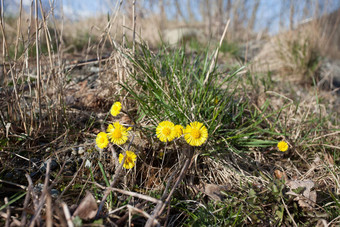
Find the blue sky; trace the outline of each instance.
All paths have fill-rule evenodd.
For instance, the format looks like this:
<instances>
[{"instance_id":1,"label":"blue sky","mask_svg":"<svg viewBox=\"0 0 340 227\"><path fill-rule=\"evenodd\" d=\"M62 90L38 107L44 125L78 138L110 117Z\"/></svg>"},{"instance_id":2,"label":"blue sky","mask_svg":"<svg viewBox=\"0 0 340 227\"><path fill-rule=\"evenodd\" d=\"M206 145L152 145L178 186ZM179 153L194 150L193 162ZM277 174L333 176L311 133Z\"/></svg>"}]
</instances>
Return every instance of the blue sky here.
<instances>
[{"instance_id":1,"label":"blue sky","mask_svg":"<svg viewBox=\"0 0 340 227\"><path fill-rule=\"evenodd\" d=\"M74 19L105 14L112 13L114 8L119 1L120 0L54 0L55 4L55 15L59 15L61 3L63 8L64 15L70 19ZM260 5L257 16L256 30L261 30L269 26L270 33L275 33L279 28L279 17L282 4L289 4L288 0L283 1L275 0L260 0ZM5 0L5 13L9 14L12 13L19 12L19 6L20 0ZM153 1L154 4L150 4L150 0L137 0L138 3L143 5L146 9L150 9L157 14L158 11L158 0ZM176 12L174 1L168 0L169 5L166 9L166 12L169 19L173 18ZM190 6L197 20L201 20L197 0L190 0ZM339 0L322 0L319 2L327 2L329 5L328 11L329 11L339 8L340 2ZM32 0L22 0L24 8L28 11ZM316 0L295 0L305 3L315 4ZM186 7L188 7L185 0L185 4L181 4L181 7L184 13L187 12ZM45 7L49 8L49 2L53 0L42 0ZM255 1L248 1L248 7L252 10L252 5ZM296 11L303 12L302 7L306 4L298 4L302 6ZM285 25L287 25L289 20L287 16L285 18ZM124 0L125 3L131 4L132 0ZM300 21L299 15L297 15L296 21ZM285 12L288 16L290 12ZM289 11L289 8L286 9ZM181 0L179 0L180 4Z\"/></svg>"}]
</instances>

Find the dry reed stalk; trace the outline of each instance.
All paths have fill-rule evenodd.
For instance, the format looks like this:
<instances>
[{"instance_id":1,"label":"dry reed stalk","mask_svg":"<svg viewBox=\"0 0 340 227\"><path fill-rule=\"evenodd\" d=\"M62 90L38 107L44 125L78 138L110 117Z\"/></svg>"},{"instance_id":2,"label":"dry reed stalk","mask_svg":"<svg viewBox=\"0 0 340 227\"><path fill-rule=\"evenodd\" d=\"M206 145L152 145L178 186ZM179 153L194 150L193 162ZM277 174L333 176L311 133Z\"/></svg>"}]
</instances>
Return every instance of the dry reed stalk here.
<instances>
[{"instance_id":1,"label":"dry reed stalk","mask_svg":"<svg viewBox=\"0 0 340 227\"><path fill-rule=\"evenodd\" d=\"M21 33L21 24L22 8L22 0L20 0L20 4L19 15L17 26L17 34L15 48L14 59L17 60L17 55L19 42L19 38Z\"/></svg>"},{"instance_id":2,"label":"dry reed stalk","mask_svg":"<svg viewBox=\"0 0 340 227\"><path fill-rule=\"evenodd\" d=\"M121 1L117 1L115 8L114 16L112 17L110 17L110 19L107 23L105 28L101 35L101 38L98 44L97 50L97 54L98 60L100 55L102 53L105 46L106 41L108 38L111 42L111 45L113 45L113 43L111 39L110 34L112 27L112 26L116 19L121 8L123 1L124 0L119 0ZM100 47L101 43L102 44L101 49ZM99 50L100 49L100 53Z\"/></svg>"},{"instance_id":3,"label":"dry reed stalk","mask_svg":"<svg viewBox=\"0 0 340 227\"><path fill-rule=\"evenodd\" d=\"M9 51L6 38L4 26L4 21L1 20L0 26L1 24L1 30L3 35L4 51L3 59L4 61L4 65L6 65L5 59L7 58L9 59L8 63L10 71L11 77L13 84L13 88L15 96L15 104L17 105L24 127L25 132L27 133L27 129L26 125L25 116L23 113L20 103L20 100L18 92L17 84L17 80L14 73L14 70L15 62L14 65L13 65L8 55ZM16 120L16 116L10 116L11 119L11 117ZM7 112L9 112L8 114L10 115L10 111Z\"/></svg>"},{"instance_id":4,"label":"dry reed stalk","mask_svg":"<svg viewBox=\"0 0 340 227\"><path fill-rule=\"evenodd\" d=\"M0 11L1 15L0 14L1 18L1 23L2 31L4 32L5 28L4 13L4 0L1 0L1 7ZM5 61L6 52L5 51L5 38L3 33L2 48L2 54L4 58L2 59Z\"/></svg>"},{"instance_id":5,"label":"dry reed stalk","mask_svg":"<svg viewBox=\"0 0 340 227\"><path fill-rule=\"evenodd\" d=\"M100 59L103 53L107 39L110 42L111 46L114 46L114 42L110 35L111 30L121 8L123 1L121 0L119 1L117 1L115 7L114 12L114 16L110 17L110 19L107 23L105 28L101 35L100 35L101 37L97 45L97 58ZM99 61L99 68L101 69L102 67L101 61ZM99 70L99 77L101 77L101 72L102 70ZM106 72L109 70L103 70L106 71Z\"/></svg>"},{"instance_id":6,"label":"dry reed stalk","mask_svg":"<svg viewBox=\"0 0 340 227\"><path fill-rule=\"evenodd\" d=\"M42 4L41 0L39 0L40 11L42 15L42 27L44 30L45 35L46 45L48 49L48 54L50 66L51 73L50 71L47 81L47 85L53 72L52 71L53 67L53 63L51 49L52 46L51 41L51 36L48 28L47 25L44 11L43 10Z\"/></svg>"},{"instance_id":7,"label":"dry reed stalk","mask_svg":"<svg viewBox=\"0 0 340 227\"><path fill-rule=\"evenodd\" d=\"M126 19L124 14L123 16L123 23L122 28L123 26L123 32L122 30L123 34L123 36L122 45L124 49L126 46Z\"/></svg>"},{"instance_id":8,"label":"dry reed stalk","mask_svg":"<svg viewBox=\"0 0 340 227\"><path fill-rule=\"evenodd\" d=\"M136 23L135 6L136 0L133 0L132 7L133 5L133 13L132 17L133 16L132 20L133 26L133 34L132 38L133 42L133 47L131 48L133 48L132 52L133 50L133 55L135 55L135 43L136 45L135 41L136 27Z\"/></svg>"},{"instance_id":9,"label":"dry reed stalk","mask_svg":"<svg viewBox=\"0 0 340 227\"><path fill-rule=\"evenodd\" d=\"M204 84L206 84L209 78L210 74L212 71L216 63L217 57L218 57L219 49L220 49L225 36L228 28L229 26L230 20L227 21L229 22L227 22L223 33L220 40L219 45L216 49L215 53L211 62L210 67L209 65L209 70L203 83Z\"/></svg>"},{"instance_id":10,"label":"dry reed stalk","mask_svg":"<svg viewBox=\"0 0 340 227\"><path fill-rule=\"evenodd\" d=\"M22 10L22 0L20 2L20 4L19 15L17 23L17 30L15 46L14 59L13 68L16 68L17 65L20 65L20 61L19 63L17 58L18 51L19 41L21 33L21 19L23 11ZM24 129L26 134L29 134L29 132L27 129L27 122L26 124L27 119L26 115L22 114L26 112L26 107L21 107L20 100L21 102L21 99L17 101L18 103L18 107L20 112L21 122L23 123ZM24 74L22 73L20 79L20 74L18 73L16 73L16 79L17 81L21 79L22 81L26 80L24 78ZM19 91L23 89L23 85L22 84L19 88ZM16 72L18 71L16 70L15 70Z\"/></svg>"},{"instance_id":11,"label":"dry reed stalk","mask_svg":"<svg viewBox=\"0 0 340 227\"><path fill-rule=\"evenodd\" d=\"M48 57L50 66L49 70L47 74L48 75L46 81L46 83L44 83L44 79L41 80L41 84L44 89L45 86L45 88L49 86L50 80L50 78L55 76L54 73L54 66L52 57L53 57L51 49L53 49L53 47L51 43L51 36L48 28L47 25L46 19L50 13L48 11L47 16L46 16L42 6L42 4L41 0L39 0L39 3L42 21L42 29L44 29L45 39L48 53ZM49 109L51 108L46 108L45 110L49 120L49 125L52 125L54 120L53 119L54 113L55 115L54 110ZM47 98L44 93L45 93L43 89L42 92L42 96ZM47 68L46 71L48 70Z\"/></svg>"},{"instance_id":12,"label":"dry reed stalk","mask_svg":"<svg viewBox=\"0 0 340 227\"><path fill-rule=\"evenodd\" d=\"M41 81L40 64L39 45L39 29L38 10L38 0L35 0L35 28L36 32L35 36L36 54L36 61L37 79L37 92L36 97L38 102L39 114L39 128L40 128L42 123L41 121L42 117L41 102Z\"/></svg>"}]
</instances>

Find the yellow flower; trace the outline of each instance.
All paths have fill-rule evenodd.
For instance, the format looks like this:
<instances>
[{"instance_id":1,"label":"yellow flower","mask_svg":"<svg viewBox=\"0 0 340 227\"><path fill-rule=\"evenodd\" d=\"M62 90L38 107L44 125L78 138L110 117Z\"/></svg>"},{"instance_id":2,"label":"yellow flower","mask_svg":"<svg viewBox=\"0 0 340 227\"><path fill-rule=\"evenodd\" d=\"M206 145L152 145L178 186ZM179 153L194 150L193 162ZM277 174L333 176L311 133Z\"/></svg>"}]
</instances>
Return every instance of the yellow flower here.
<instances>
[{"instance_id":1,"label":"yellow flower","mask_svg":"<svg viewBox=\"0 0 340 227\"><path fill-rule=\"evenodd\" d=\"M102 149L106 148L109 142L107 134L105 132L101 132L97 134L96 141L97 146Z\"/></svg>"},{"instance_id":2,"label":"yellow flower","mask_svg":"<svg viewBox=\"0 0 340 227\"><path fill-rule=\"evenodd\" d=\"M175 125L174 128L174 132L176 137L179 138L183 133L183 126L179 125Z\"/></svg>"},{"instance_id":3,"label":"yellow flower","mask_svg":"<svg viewBox=\"0 0 340 227\"><path fill-rule=\"evenodd\" d=\"M121 103L119 102L115 102L112 106L110 110L111 115L113 116L117 116L119 114L122 107L121 108Z\"/></svg>"},{"instance_id":4,"label":"yellow flower","mask_svg":"<svg viewBox=\"0 0 340 227\"><path fill-rule=\"evenodd\" d=\"M288 150L288 144L284 141L280 141L277 145L277 146L280 151L284 152Z\"/></svg>"},{"instance_id":5,"label":"yellow flower","mask_svg":"<svg viewBox=\"0 0 340 227\"><path fill-rule=\"evenodd\" d=\"M132 129L130 128L132 127L126 128L119 123L120 122L115 122L113 125L111 124L108 125L107 132L108 136L112 143L119 145L121 145L125 143L127 141L128 137L128 131Z\"/></svg>"},{"instance_id":6,"label":"yellow flower","mask_svg":"<svg viewBox=\"0 0 340 227\"><path fill-rule=\"evenodd\" d=\"M207 140L208 136L208 132L207 128L201 123L196 121L191 123L190 124L189 126L188 124L184 130L184 137L187 143L192 146L199 146L201 145Z\"/></svg>"},{"instance_id":7,"label":"yellow flower","mask_svg":"<svg viewBox=\"0 0 340 227\"><path fill-rule=\"evenodd\" d=\"M126 151L126 158L124 163L123 166L126 169L130 169L134 167L135 165L136 159L137 157L135 153L131 151ZM119 163L121 163L124 157L124 156L121 152L119 155Z\"/></svg>"},{"instance_id":8,"label":"yellow flower","mask_svg":"<svg viewBox=\"0 0 340 227\"><path fill-rule=\"evenodd\" d=\"M156 133L158 138L163 142L172 141L176 136L174 128L175 126L172 122L168 121L162 121L164 122L160 122L156 129Z\"/></svg>"}]
</instances>

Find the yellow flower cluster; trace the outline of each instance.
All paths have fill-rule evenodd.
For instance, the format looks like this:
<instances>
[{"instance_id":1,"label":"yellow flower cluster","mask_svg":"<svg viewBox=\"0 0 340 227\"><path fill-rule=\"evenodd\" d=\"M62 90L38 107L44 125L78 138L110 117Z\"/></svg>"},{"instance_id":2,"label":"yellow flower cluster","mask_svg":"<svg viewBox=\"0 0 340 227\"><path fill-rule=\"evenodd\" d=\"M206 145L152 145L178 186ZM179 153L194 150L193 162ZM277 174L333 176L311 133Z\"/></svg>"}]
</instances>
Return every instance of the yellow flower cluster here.
<instances>
[{"instance_id":1,"label":"yellow flower cluster","mask_svg":"<svg viewBox=\"0 0 340 227\"><path fill-rule=\"evenodd\" d=\"M157 137L158 138L163 142L169 142L184 135L184 138L189 145L194 146L201 146L207 140L208 136L208 131L206 127L201 123L196 121L191 123L184 128L180 125L173 125L175 124L169 121L163 121L158 124L158 125L156 129L156 133Z\"/></svg>"},{"instance_id":2,"label":"yellow flower cluster","mask_svg":"<svg viewBox=\"0 0 340 227\"><path fill-rule=\"evenodd\" d=\"M128 133L131 129L131 127L126 128L117 121L112 124L109 124L106 130L106 134L105 132L101 132L97 134L96 139L96 143L99 148L102 149L106 148L110 142L116 145L121 145L125 144L128 139ZM123 165L124 168L129 169L133 168L135 165L136 159L137 157L135 153L131 151L126 151L126 156L125 161ZM120 113L122 107L120 102L115 102L112 106L110 110L111 115L116 116ZM119 154L119 162L121 163L124 157L124 155L123 154Z\"/></svg>"}]
</instances>

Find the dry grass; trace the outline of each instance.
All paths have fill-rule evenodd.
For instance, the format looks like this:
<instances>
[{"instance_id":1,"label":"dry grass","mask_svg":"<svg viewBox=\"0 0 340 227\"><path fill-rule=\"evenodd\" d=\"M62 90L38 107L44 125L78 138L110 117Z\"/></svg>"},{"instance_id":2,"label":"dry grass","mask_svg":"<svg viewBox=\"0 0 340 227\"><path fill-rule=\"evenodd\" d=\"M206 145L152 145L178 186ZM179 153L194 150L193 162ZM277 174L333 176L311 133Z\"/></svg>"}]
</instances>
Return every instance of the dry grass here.
<instances>
[{"instance_id":1,"label":"dry grass","mask_svg":"<svg viewBox=\"0 0 340 227\"><path fill-rule=\"evenodd\" d=\"M98 17L72 23L66 20L62 23L53 17L51 12L44 12L46 18L35 23L34 12L29 15L23 11L17 19L1 20L3 46L1 60L2 70L0 90L0 146L1 152L0 157L1 217L0 223L6 225L47 225L73 226L76 222L91 225L168 225L173 226L202 224L206 223L218 225L245 224L253 225L308 224L313 225L320 221L336 226L339 222L338 215L340 187L339 170L339 114L335 110L338 97L327 91L318 92L317 87L295 84L296 79L304 82L317 71L318 62L315 58L323 55L321 47L326 43L333 44L315 24L279 36L258 55L248 69L239 74L242 79L233 82L241 92L235 98L235 108L246 108L240 123L256 121L262 116L258 128L263 140L287 140L290 148L287 153L278 152L274 146L256 146L246 147L238 144L210 142L204 149L193 152L192 148L179 143L163 145L153 135L151 120L146 116L138 119L139 104L120 84L133 85L132 72L143 74L126 56L135 56L132 50L132 12L126 11L125 17L117 3L113 17ZM137 151L138 160L135 168L129 171L122 168L117 161L117 155L122 149L115 145L103 152L95 148L94 139L97 133L104 130L107 123L114 120L136 127L130 146ZM144 18L138 13L136 33L137 44L145 41L151 47L156 47L160 41L158 34L165 19L155 15ZM287 194L289 182L314 181L318 200L312 207L301 206L303 199ZM106 114L114 100L121 100L126 111L118 119ZM87 190L96 198L86 197L92 208L92 214L85 213L78 207ZM217 41L222 32L218 30L219 21L211 30ZM176 21L172 23L168 21L165 27L182 26L184 22ZM135 86L135 92L140 92L143 87ZM309 213L321 213L323 218ZM71 215L83 214L82 219ZM236 153L233 146L237 147L241 153ZM240 37L244 28L238 28ZM259 73L270 71L275 75ZM267 60L271 60L273 64L267 65ZM124 33L127 40L123 41Z\"/></svg>"}]
</instances>

